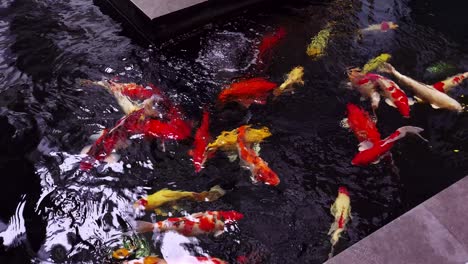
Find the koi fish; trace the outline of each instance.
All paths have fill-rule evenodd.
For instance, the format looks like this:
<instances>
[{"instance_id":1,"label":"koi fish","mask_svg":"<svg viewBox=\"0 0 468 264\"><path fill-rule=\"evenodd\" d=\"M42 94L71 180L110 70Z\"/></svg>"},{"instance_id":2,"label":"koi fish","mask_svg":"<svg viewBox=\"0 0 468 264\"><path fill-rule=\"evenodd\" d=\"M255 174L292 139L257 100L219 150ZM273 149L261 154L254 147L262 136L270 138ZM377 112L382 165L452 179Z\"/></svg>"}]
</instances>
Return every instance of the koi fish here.
<instances>
[{"instance_id":1,"label":"koi fish","mask_svg":"<svg viewBox=\"0 0 468 264\"><path fill-rule=\"evenodd\" d=\"M273 90L273 92L274 96L278 96L286 92L292 91L293 93L295 84L303 86L304 84L303 77L304 73L304 69L302 66L298 66L294 68L293 68L287 76L287 79L280 86Z\"/></svg>"},{"instance_id":2,"label":"koi fish","mask_svg":"<svg viewBox=\"0 0 468 264\"><path fill-rule=\"evenodd\" d=\"M369 164L378 162L381 158L388 153L397 141L403 138L408 134L413 134L418 136L422 139L427 142L428 141L419 134L424 130L422 128L410 126L405 126L398 129L388 137L382 140L375 142L368 141L364 141L359 144L359 153L355 155L351 163L358 166L364 166Z\"/></svg>"},{"instance_id":3,"label":"koi fish","mask_svg":"<svg viewBox=\"0 0 468 264\"><path fill-rule=\"evenodd\" d=\"M349 127L352 130L359 141L360 142L368 141L373 142L377 142L381 140L381 136L378 130L374 121L370 117L368 113L361 108L353 104L347 104L347 109L348 115L346 120Z\"/></svg>"},{"instance_id":4,"label":"koi fish","mask_svg":"<svg viewBox=\"0 0 468 264\"><path fill-rule=\"evenodd\" d=\"M117 260L121 260L129 258L132 253L133 253L132 251L125 248L120 248L112 252L112 258L113 258Z\"/></svg>"},{"instance_id":5,"label":"koi fish","mask_svg":"<svg viewBox=\"0 0 468 264\"><path fill-rule=\"evenodd\" d=\"M137 221L135 229L137 233L157 232L161 233L169 231L174 231L186 236L194 236L206 234L213 234L216 236L221 234L224 232L225 224L230 222L237 221L243 218L243 214L235 211L208 211L204 212L196 213L186 217L181 217L169 218L163 221L153 223L141 221Z\"/></svg>"},{"instance_id":6,"label":"koi fish","mask_svg":"<svg viewBox=\"0 0 468 264\"><path fill-rule=\"evenodd\" d=\"M194 148L188 152L190 156L191 154L196 173L200 172L203 168L204 164L208 158L206 154L205 150L210 140L209 127L209 113L206 111L204 111L202 121L200 126L197 131L195 135L194 144Z\"/></svg>"},{"instance_id":7,"label":"koi fish","mask_svg":"<svg viewBox=\"0 0 468 264\"><path fill-rule=\"evenodd\" d=\"M169 139L172 140L183 140L188 138L191 134L191 127L189 123L181 119L178 118L165 122L159 120L153 119L148 119L144 126L144 132L146 136L159 138L163 140Z\"/></svg>"},{"instance_id":8,"label":"koi fish","mask_svg":"<svg viewBox=\"0 0 468 264\"><path fill-rule=\"evenodd\" d=\"M380 31L381 32L385 32L389 30L394 30L398 28L399 27L396 23L389 21L384 21L379 24L372 24L365 28L360 30L361 33L367 33Z\"/></svg>"},{"instance_id":9,"label":"koi fish","mask_svg":"<svg viewBox=\"0 0 468 264\"><path fill-rule=\"evenodd\" d=\"M374 112L378 108L381 98L380 94L377 89L378 85L377 81L381 76L372 73L364 74L361 72L359 68L354 68L349 70L348 71L348 77L351 83L351 86L357 90L363 97L368 99L371 101L371 105Z\"/></svg>"},{"instance_id":10,"label":"koi fish","mask_svg":"<svg viewBox=\"0 0 468 264\"><path fill-rule=\"evenodd\" d=\"M225 261L218 258L208 257L203 256L200 256L196 257L196 258L199 263L220 264L227 264L229 263Z\"/></svg>"},{"instance_id":11,"label":"koi fish","mask_svg":"<svg viewBox=\"0 0 468 264\"><path fill-rule=\"evenodd\" d=\"M167 264L167 262L163 259L160 258L156 256L148 256L143 258L132 260L124 261L123 264Z\"/></svg>"},{"instance_id":12,"label":"koi fish","mask_svg":"<svg viewBox=\"0 0 468 264\"><path fill-rule=\"evenodd\" d=\"M237 144L238 150L238 154L241 161L242 166L248 168L251 172L251 177L254 182L262 182L268 185L276 186L281 182L277 174L269 167L267 162L266 162L260 157L257 154L254 150L250 148L246 140L246 130L247 126L241 126L238 130Z\"/></svg>"},{"instance_id":13,"label":"koi fish","mask_svg":"<svg viewBox=\"0 0 468 264\"><path fill-rule=\"evenodd\" d=\"M463 72L465 73L461 73L454 76L449 77L446 79L442 81L436 83L431 86L433 87L439 91L445 93L449 92L450 90L459 85L467 78L468 78L468 72Z\"/></svg>"},{"instance_id":14,"label":"koi fish","mask_svg":"<svg viewBox=\"0 0 468 264\"><path fill-rule=\"evenodd\" d=\"M218 184L207 191L201 192L201 193L185 191L176 191L170 190L165 188L144 198L139 199L138 201L134 203L134 209L143 209L147 211L154 210L166 204L177 201L183 199L190 199L196 201L205 202L209 202L217 200L225 194L225 192Z\"/></svg>"},{"instance_id":15,"label":"koi fish","mask_svg":"<svg viewBox=\"0 0 468 264\"><path fill-rule=\"evenodd\" d=\"M397 108L403 117L408 118L410 117L410 104L407 96L404 92L396 83L389 79L382 76L376 80L383 91L386 98L385 101L390 106Z\"/></svg>"},{"instance_id":16,"label":"koi fish","mask_svg":"<svg viewBox=\"0 0 468 264\"><path fill-rule=\"evenodd\" d=\"M129 114L118 121L115 127L109 130L104 129L101 136L96 140L94 144L89 147L85 147L81 152L87 154L91 158L98 161L104 161L116 150L127 147L129 144L128 138L132 135L144 133L145 129L146 115L145 117L144 109L140 109ZM89 170L92 166L93 161L86 158L80 163L80 168L83 170Z\"/></svg>"},{"instance_id":17,"label":"koi fish","mask_svg":"<svg viewBox=\"0 0 468 264\"><path fill-rule=\"evenodd\" d=\"M263 78L253 78L238 82L232 84L221 92L218 98L220 102L224 104L228 102L233 101L237 102L247 108L252 104L266 104L267 98L272 90L276 88L278 84L268 81Z\"/></svg>"},{"instance_id":18,"label":"koi fish","mask_svg":"<svg viewBox=\"0 0 468 264\"><path fill-rule=\"evenodd\" d=\"M238 132L239 128L229 131L224 131L216 138L217 139L206 146L206 152L211 154L218 150L229 152L237 151L237 144ZM261 143L264 139L272 135L267 127L262 127L258 129L252 128L250 126L246 126L245 136L245 140L249 145Z\"/></svg>"},{"instance_id":19,"label":"koi fish","mask_svg":"<svg viewBox=\"0 0 468 264\"><path fill-rule=\"evenodd\" d=\"M385 62L381 70L391 74L400 82L410 88L411 88L419 100L429 103L432 107L436 109L441 108L447 109L452 111L461 112L463 107L455 100L443 92L441 92L433 86L427 85L419 82L409 77L402 74L395 69L392 65Z\"/></svg>"},{"instance_id":20,"label":"koi fish","mask_svg":"<svg viewBox=\"0 0 468 264\"><path fill-rule=\"evenodd\" d=\"M338 195L335 201L332 205L330 210L331 214L334 218L334 221L329 230L328 235L331 235L332 252L334 247L338 241L340 237L342 232L345 230L347 222L351 219L351 212L350 199L348 190L344 187L339 187L338 191Z\"/></svg>"},{"instance_id":21,"label":"koi fish","mask_svg":"<svg viewBox=\"0 0 468 264\"><path fill-rule=\"evenodd\" d=\"M272 56L271 55L272 50L286 35L286 31L284 27L279 27L273 34L269 34L264 36L258 47L259 52L258 59L262 61L266 59L266 57Z\"/></svg>"},{"instance_id":22,"label":"koi fish","mask_svg":"<svg viewBox=\"0 0 468 264\"><path fill-rule=\"evenodd\" d=\"M386 53L384 53L370 60L364 65L362 70L361 72L365 74L367 73L375 70L382 66L384 62L387 62L390 58L391 60L391 55Z\"/></svg>"},{"instance_id":23,"label":"koi fish","mask_svg":"<svg viewBox=\"0 0 468 264\"><path fill-rule=\"evenodd\" d=\"M325 55L325 51L328 45L329 39L331 35L333 28L333 23L328 23L325 28L318 32L318 34L312 38L311 42L307 47L306 54L312 58L313 60L318 59L324 56Z\"/></svg>"}]
</instances>

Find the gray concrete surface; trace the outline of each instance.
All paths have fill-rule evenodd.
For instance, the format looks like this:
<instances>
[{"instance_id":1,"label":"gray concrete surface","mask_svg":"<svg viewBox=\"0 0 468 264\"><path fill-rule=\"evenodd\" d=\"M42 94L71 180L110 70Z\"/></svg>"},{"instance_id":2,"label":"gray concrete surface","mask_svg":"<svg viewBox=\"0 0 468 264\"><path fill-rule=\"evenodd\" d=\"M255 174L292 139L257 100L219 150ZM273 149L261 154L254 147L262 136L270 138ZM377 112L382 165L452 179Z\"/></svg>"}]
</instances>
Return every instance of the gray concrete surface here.
<instances>
[{"instance_id":1,"label":"gray concrete surface","mask_svg":"<svg viewBox=\"0 0 468 264\"><path fill-rule=\"evenodd\" d=\"M208 0L131 0L137 7L151 19L152 19L174 12L206 1Z\"/></svg>"},{"instance_id":2,"label":"gray concrete surface","mask_svg":"<svg viewBox=\"0 0 468 264\"><path fill-rule=\"evenodd\" d=\"M326 264L401 264L468 264L468 176L461 180L385 226L365 238L326 262Z\"/></svg>"}]
</instances>

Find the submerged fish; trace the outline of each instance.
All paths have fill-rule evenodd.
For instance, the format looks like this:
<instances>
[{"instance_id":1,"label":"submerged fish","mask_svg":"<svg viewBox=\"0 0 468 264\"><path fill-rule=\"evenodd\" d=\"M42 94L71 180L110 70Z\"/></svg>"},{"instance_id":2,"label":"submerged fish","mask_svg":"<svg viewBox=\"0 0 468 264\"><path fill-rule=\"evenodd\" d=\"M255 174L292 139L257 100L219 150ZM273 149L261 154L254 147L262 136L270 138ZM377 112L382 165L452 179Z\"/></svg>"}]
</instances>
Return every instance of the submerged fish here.
<instances>
[{"instance_id":1,"label":"submerged fish","mask_svg":"<svg viewBox=\"0 0 468 264\"><path fill-rule=\"evenodd\" d=\"M405 93L396 83L389 79L381 76L377 80L377 82L381 88L386 98L385 102L389 105L398 109L401 115L406 118L410 118L410 104L407 96Z\"/></svg>"},{"instance_id":2,"label":"submerged fish","mask_svg":"<svg viewBox=\"0 0 468 264\"><path fill-rule=\"evenodd\" d=\"M170 203L175 202L182 199L188 199L196 201L205 202L209 202L217 200L225 194L225 192L218 184L207 191L201 192L201 193L185 191L175 191L167 189L163 189L159 191L144 198L139 199L133 206L137 209L143 209L147 211L154 210L166 204Z\"/></svg>"},{"instance_id":3,"label":"submerged fish","mask_svg":"<svg viewBox=\"0 0 468 264\"><path fill-rule=\"evenodd\" d=\"M391 74L400 82L406 86L412 89L412 90L420 101L428 102L432 107L437 109L442 108L458 112L462 112L462 106L454 99L449 96L443 92L441 92L434 87L429 85L424 84L402 74L396 70L393 66L385 62L381 70Z\"/></svg>"},{"instance_id":4,"label":"submerged fish","mask_svg":"<svg viewBox=\"0 0 468 264\"><path fill-rule=\"evenodd\" d=\"M132 260L124 261L123 264L167 264L167 262L163 259L162 259L157 256L148 256L143 258Z\"/></svg>"},{"instance_id":5,"label":"submerged fish","mask_svg":"<svg viewBox=\"0 0 468 264\"><path fill-rule=\"evenodd\" d=\"M258 56L259 60L263 61L269 57L270 57L273 49L286 35L286 31L284 27L279 27L274 33L265 35L262 39L258 47L259 52Z\"/></svg>"},{"instance_id":6,"label":"submerged fish","mask_svg":"<svg viewBox=\"0 0 468 264\"><path fill-rule=\"evenodd\" d=\"M449 72L457 70L455 69L457 68L453 65L452 64L440 61L426 68L426 71L431 74L446 74Z\"/></svg>"},{"instance_id":7,"label":"submerged fish","mask_svg":"<svg viewBox=\"0 0 468 264\"><path fill-rule=\"evenodd\" d=\"M186 217L181 217L169 218L163 221L153 223L141 221L137 221L135 229L137 233L157 232L161 233L169 231L174 231L186 236L194 236L206 234L210 234L219 235L224 232L225 224L230 222L237 221L243 218L243 214L235 211L207 211L205 212L196 213Z\"/></svg>"},{"instance_id":8,"label":"submerged fish","mask_svg":"<svg viewBox=\"0 0 468 264\"><path fill-rule=\"evenodd\" d=\"M254 182L262 182L268 185L276 186L281 182L278 176L268 165L268 163L258 156L258 155L249 145L246 140L246 132L247 126L243 126L238 129L237 145L239 157L243 166L248 168L251 172L251 177Z\"/></svg>"},{"instance_id":9,"label":"submerged fish","mask_svg":"<svg viewBox=\"0 0 468 264\"><path fill-rule=\"evenodd\" d=\"M372 71L376 70L383 65L383 63L389 61L387 60L391 59L391 55L386 53L384 53L370 60L364 65L362 70L361 72L365 74Z\"/></svg>"},{"instance_id":10,"label":"submerged fish","mask_svg":"<svg viewBox=\"0 0 468 264\"><path fill-rule=\"evenodd\" d=\"M335 201L332 205L330 210L331 214L334 218L334 222L332 224L328 233L331 237L332 250L333 252L333 248L339 240L341 233L345 230L347 222L351 219L351 212L350 199L348 190L344 187L339 187L338 191L338 195Z\"/></svg>"},{"instance_id":11,"label":"submerged fish","mask_svg":"<svg viewBox=\"0 0 468 264\"><path fill-rule=\"evenodd\" d=\"M210 141L209 126L209 113L204 110L201 124L197 131L195 135L194 141L194 145L193 149L189 151L189 155L191 155L194 166L197 173L201 171L207 158L207 154L205 150L207 146Z\"/></svg>"},{"instance_id":12,"label":"submerged fish","mask_svg":"<svg viewBox=\"0 0 468 264\"><path fill-rule=\"evenodd\" d=\"M413 134L418 136L422 139L427 142L420 134L423 130L422 128L410 126L405 126L398 129L388 137L382 140L375 142L368 141L364 141L359 144L359 153L355 155L351 163L358 166L364 166L369 164L378 162L383 156L387 154L398 140L404 138L408 134Z\"/></svg>"},{"instance_id":13,"label":"submerged fish","mask_svg":"<svg viewBox=\"0 0 468 264\"><path fill-rule=\"evenodd\" d=\"M389 21L383 21L382 23L376 24L369 25L369 26L365 28L360 30L361 33L365 33L376 32L380 31L381 32L385 32L389 30L394 30L398 28L399 27L396 23Z\"/></svg>"},{"instance_id":14,"label":"submerged fish","mask_svg":"<svg viewBox=\"0 0 468 264\"><path fill-rule=\"evenodd\" d=\"M206 150L208 155L212 154L218 150L229 152L237 152L237 144L238 132L239 128L229 131L223 131L216 139L216 140L207 145ZM247 126L245 133L245 140L249 145L261 143L264 139L272 135L267 127L262 127L257 129Z\"/></svg>"},{"instance_id":15,"label":"submerged fish","mask_svg":"<svg viewBox=\"0 0 468 264\"><path fill-rule=\"evenodd\" d=\"M367 140L371 142L377 142L381 140L381 136L378 130L374 121L370 117L368 113L354 104L349 103L347 106L347 113L348 111L347 119L347 123L350 129L353 131L359 142L362 142Z\"/></svg>"},{"instance_id":16,"label":"submerged fish","mask_svg":"<svg viewBox=\"0 0 468 264\"><path fill-rule=\"evenodd\" d=\"M355 89L365 98L370 100L372 108L374 112L378 108L381 98L379 91L377 89L378 85L377 80L381 77L378 75L370 73L364 74L361 72L359 68L354 68L349 70L348 71L348 77L351 83L351 86Z\"/></svg>"},{"instance_id":17,"label":"submerged fish","mask_svg":"<svg viewBox=\"0 0 468 264\"><path fill-rule=\"evenodd\" d=\"M306 54L312 58L313 59L318 59L325 55L325 51L328 45L329 39L331 35L331 33L333 29L333 23L328 23L325 28L318 32L318 34L312 38L311 42L307 47Z\"/></svg>"},{"instance_id":18,"label":"submerged fish","mask_svg":"<svg viewBox=\"0 0 468 264\"><path fill-rule=\"evenodd\" d=\"M222 104L225 104L232 101L237 102L247 108L252 104L266 104L268 96L269 96L271 91L277 87L277 84L269 81L263 78L253 78L233 83L219 94L218 99Z\"/></svg>"},{"instance_id":19,"label":"submerged fish","mask_svg":"<svg viewBox=\"0 0 468 264\"><path fill-rule=\"evenodd\" d=\"M446 79L442 81L436 83L431 86L434 87L434 88L441 92L447 93L448 92L455 87L461 84L464 80L468 78L468 72L463 72L465 73L460 73L456 75L449 77Z\"/></svg>"},{"instance_id":20,"label":"submerged fish","mask_svg":"<svg viewBox=\"0 0 468 264\"><path fill-rule=\"evenodd\" d=\"M294 91L294 87L295 85L299 85L303 86L304 84L303 78L304 72L304 68L301 66L297 66L291 70L287 76L287 79L280 86L273 90L273 95L278 96L286 92L290 92Z\"/></svg>"}]
</instances>

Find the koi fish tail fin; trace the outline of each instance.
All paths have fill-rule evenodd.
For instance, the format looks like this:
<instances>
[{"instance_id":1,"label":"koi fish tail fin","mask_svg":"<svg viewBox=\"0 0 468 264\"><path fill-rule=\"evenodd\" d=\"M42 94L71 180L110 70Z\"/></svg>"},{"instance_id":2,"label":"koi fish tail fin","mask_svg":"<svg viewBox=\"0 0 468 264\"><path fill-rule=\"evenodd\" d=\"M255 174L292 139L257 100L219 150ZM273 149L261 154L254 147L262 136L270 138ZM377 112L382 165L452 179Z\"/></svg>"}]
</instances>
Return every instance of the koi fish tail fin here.
<instances>
[{"instance_id":1,"label":"koi fish tail fin","mask_svg":"<svg viewBox=\"0 0 468 264\"><path fill-rule=\"evenodd\" d=\"M331 226L328 232L328 235L330 235L338 229L338 225L337 222L334 222Z\"/></svg>"},{"instance_id":2,"label":"koi fish tail fin","mask_svg":"<svg viewBox=\"0 0 468 264\"><path fill-rule=\"evenodd\" d=\"M333 247L334 246L335 246L339 239L340 239L341 235L341 234L344 230L344 228L339 228L337 229L332 233L330 241Z\"/></svg>"},{"instance_id":3,"label":"koi fish tail fin","mask_svg":"<svg viewBox=\"0 0 468 264\"><path fill-rule=\"evenodd\" d=\"M423 140L423 141L427 142L429 141L420 135L420 133L425 130L419 127L409 126L404 126L397 129L401 134L400 133L400 138L406 136L409 132L409 134L413 134L417 136Z\"/></svg>"},{"instance_id":4,"label":"koi fish tail fin","mask_svg":"<svg viewBox=\"0 0 468 264\"><path fill-rule=\"evenodd\" d=\"M142 221L136 221L134 227L135 232L140 233L146 233L150 232L157 231L156 225L150 222Z\"/></svg>"}]
</instances>

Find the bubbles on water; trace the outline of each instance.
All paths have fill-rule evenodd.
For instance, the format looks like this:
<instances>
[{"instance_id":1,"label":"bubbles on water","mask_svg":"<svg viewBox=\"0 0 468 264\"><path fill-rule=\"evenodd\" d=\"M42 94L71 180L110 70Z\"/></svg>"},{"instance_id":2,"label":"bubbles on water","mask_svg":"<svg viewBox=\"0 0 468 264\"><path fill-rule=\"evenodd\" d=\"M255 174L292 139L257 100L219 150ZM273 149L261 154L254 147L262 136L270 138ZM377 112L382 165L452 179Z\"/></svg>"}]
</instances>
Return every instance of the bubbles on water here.
<instances>
[{"instance_id":1,"label":"bubbles on water","mask_svg":"<svg viewBox=\"0 0 468 264\"><path fill-rule=\"evenodd\" d=\"M223 31L209 36L202 43L203 48L200 52L196 62L200 63L203 67L214 72L224 71L231 72L235 72L247 69L254 61L255 55L252 49L252 41L245 37L244 33Z\"/></svg>"}]
</instances>

